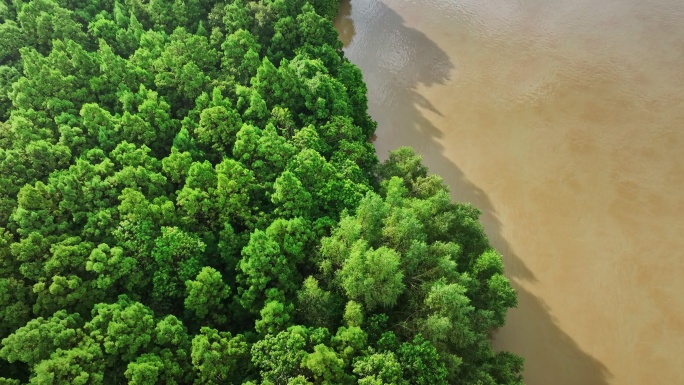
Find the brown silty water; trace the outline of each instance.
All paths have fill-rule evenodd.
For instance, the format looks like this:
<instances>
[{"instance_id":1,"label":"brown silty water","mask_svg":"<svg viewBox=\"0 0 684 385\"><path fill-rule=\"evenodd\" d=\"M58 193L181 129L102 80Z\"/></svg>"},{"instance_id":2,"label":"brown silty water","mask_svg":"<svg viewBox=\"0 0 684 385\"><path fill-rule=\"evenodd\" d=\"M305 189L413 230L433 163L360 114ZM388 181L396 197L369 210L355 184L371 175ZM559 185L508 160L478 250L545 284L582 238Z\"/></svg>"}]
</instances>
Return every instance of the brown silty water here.
<instances>
[{"instance_id":1,"label":"brown silty water","mask_svg":"<svg viewBox=\"0 0 684 385\"><path fill-rule=\"evenodd\" d=\"M519 293L519 307L509 313L508 324L495 335L495 347L522 355L526 359L525 380L528 385L684 384L684 61L684 1L530 0L506 1L454 0L343 0L336 24L348 58L362 69L369 89L369 112L379 123L375 145L382 160L394 148L410 144L421 154L432 171L443 176L456 200L472 202L483 210L482 220L493 245L503 254L508 276Z\"/></svg>"}]
</instances>

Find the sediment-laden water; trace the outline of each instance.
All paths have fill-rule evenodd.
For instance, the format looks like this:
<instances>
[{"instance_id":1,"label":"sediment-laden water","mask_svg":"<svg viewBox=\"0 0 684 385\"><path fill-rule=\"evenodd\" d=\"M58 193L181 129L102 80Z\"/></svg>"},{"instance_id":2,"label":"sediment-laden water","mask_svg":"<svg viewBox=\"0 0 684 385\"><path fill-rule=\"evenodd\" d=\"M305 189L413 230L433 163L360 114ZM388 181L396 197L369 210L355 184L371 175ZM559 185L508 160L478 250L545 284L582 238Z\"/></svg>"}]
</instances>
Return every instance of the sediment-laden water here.
<instances>
[{"instance_id":1,"label":"sediment-laden water","mask_svg":"<svg viewBox=\"0 0 684 385\"><path fill-rule=\"evenodd\" d=\"M381 158L397 146L410 145L425 157L425 163L451 186L454 199L473 202L482 209L487 234L504 257L508 275L519 292L519 308L509 313L508 325L495 336L495 346L525 356L527 385L678 384L684 381L684 97L684 2L673 0L638 1L634 0L493 0L353 0L343 1L336 24L348 57L362 69L369 89L369 112L379 123L375 145Z\"/></svg>"}]
</instances>

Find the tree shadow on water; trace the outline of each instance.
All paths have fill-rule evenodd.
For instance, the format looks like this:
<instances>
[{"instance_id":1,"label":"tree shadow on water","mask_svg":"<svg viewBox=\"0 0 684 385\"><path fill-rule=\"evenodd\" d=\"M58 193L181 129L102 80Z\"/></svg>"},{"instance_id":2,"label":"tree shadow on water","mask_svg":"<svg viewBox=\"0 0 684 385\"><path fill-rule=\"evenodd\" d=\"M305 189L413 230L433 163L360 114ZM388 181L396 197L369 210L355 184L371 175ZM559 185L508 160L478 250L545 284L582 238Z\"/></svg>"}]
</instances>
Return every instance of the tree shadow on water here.
<instances>
[{"instance_id":1,"label":"tree shadow on water","mask_svg":"<svg viewBox=\"0 0 684 385\"><path fill-rule=\"evenodd\" d=\"M354 23L351 17L351 4L350 0L341 0L339 4L338 13L334 23L339 35L339 39L343 44L344 47L347 47L351 42L356 34L355 27Z\"/></svg>"},{"instance_id":2,"label":"tree shadow on water","mask_svg":"<svg viewBox=\"0 0 684 385\"><path fill-rule=\"evenodd\" d=\"M537 297L513 281L513 286L518 294L518 308L509 311L506 326L494 334L494 345L497 350L509 350L525 358L525 367L524 380L527 385L607 385L611 376L608 368L599 361L582 350L558 325L549 308L542 299Z\"/></svg>"},{"instance_id":3,"label":"tree shadow on water","mask_svg":"<svg viewBox=\"0 0 684 385\"><path fill-rule=\"evenodd\" d=\"M374 144L381 159L386 159L389 151L401 146L411 146L422 155L431 172L439 174L451 188L453 198L459 201L471 202L482 211L481 220L492 243L504 257L506 271L519 295L519 307L510 312L507 326L495 334L495 347L512 351L526 358L525 382L529 385L606 385L611 374L604 365L586 353L561 329L544 301L526 290L521 283L534 283L537 279L504 238L501 224L490 200L485 192L468 180L460 168L445 156L446 149L439 143L443 133L425 115L426 111L439 117L450 111L441 111L419 93L419 88L445 84L450 80L450 74L457 69L448 55L422 32L408 26L402 17L381 1L342 0L336 24L345 48L346 56L361 68L368 87L369 113L378 122L377 139Z\"/></svg>"}]
</instances>

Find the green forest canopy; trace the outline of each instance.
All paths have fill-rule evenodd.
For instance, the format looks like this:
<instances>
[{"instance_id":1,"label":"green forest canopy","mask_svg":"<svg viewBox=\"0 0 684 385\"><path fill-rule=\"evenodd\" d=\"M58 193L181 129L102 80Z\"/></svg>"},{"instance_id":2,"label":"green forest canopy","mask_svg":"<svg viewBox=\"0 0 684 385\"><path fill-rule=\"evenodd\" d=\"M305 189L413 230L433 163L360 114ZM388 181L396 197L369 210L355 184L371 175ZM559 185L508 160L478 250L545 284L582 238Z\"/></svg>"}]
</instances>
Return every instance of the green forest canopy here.
<instances>
[{"instance_id":1,"label":"green forest canopy","mask_svg":"<svg viewBox=\"0 0 684 385\"><path fill-rule=\"evenodd\" d=\"M359 69L345 58L331 21L339 5L334 0L226 0L13 0L0 3L0 339L0 384L430 384L521 384L522 358L492 350L487 334L503 325L507 309L516 305L516 295L503 273L501 258L488 244L474 206L452 202L440 176L431 175L411 148L400 148L380 165L369 139L376 125L367 114L367 91Z\"/></svg>"}]
</instances>

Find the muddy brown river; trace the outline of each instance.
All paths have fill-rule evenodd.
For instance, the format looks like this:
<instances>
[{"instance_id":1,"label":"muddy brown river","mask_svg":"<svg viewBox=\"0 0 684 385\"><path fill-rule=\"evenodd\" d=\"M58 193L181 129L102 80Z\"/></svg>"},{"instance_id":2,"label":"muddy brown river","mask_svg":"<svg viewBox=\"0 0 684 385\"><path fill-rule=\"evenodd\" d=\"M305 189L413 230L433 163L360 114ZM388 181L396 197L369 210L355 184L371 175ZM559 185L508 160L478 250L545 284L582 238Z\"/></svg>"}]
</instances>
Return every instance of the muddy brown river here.
<instances>
[{"instance_id":1,"label":"muddy brown river","mask_svg":"<svg viewBox=\"0 0 684 385\"><path fill-rule=\"evenodd\" d=\"M495 335L495 348L514 352L526 358L525 380L528 385L684 384L684 0L351 0L343 0L336 24L348 58L362 69L369 91L369 112L379 123L375 145L381 159L398 146L411 145L423 156L431 171L440 174L451 187L453 199L472 202L483 210L482 220L493 245L503 254L508 275L519 294L519 307L509 313L508 324Z\"/></svg>"}]
</instances>

